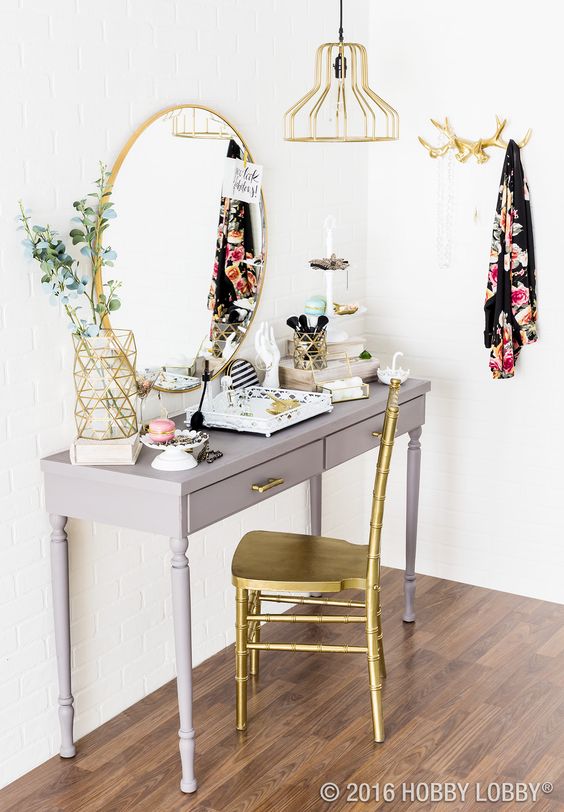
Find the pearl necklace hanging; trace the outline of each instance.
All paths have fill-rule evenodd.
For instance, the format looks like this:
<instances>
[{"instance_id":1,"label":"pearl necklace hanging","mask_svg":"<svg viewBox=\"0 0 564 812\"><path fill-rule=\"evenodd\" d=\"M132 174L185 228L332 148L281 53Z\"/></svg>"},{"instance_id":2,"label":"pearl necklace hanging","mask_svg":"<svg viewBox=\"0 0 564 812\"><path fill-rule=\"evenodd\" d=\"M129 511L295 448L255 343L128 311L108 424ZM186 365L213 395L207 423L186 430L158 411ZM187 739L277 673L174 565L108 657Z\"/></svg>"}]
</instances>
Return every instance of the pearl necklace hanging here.
<instances>
[{"instance_id":1,"label":"pearl necklace hanging","mask_svg":"<svg viewBox=\"0 0 564 812\"><path fill-rule=\"evenodd\" d=\"M454 210L454 158L453 151L449 150L446 156L437 160L437 261L440 269L447 269L451 267L453 234Z\"/></svg>"}]
</instances>

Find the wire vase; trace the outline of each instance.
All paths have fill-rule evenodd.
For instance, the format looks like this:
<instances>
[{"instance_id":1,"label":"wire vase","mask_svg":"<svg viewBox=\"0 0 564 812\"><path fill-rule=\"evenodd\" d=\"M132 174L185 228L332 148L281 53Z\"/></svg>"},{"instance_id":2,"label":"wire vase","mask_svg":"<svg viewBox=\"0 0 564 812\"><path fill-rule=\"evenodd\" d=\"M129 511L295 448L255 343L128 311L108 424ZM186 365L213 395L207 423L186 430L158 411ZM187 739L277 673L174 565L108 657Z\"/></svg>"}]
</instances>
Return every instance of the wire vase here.
<instances>
[{"instance_id":1,"label":"wire vase","mask_svg":"<svg viewBox=\"0 0 564 812\"><path fill-rule=\"evenodd\" d=\"M135 369L137 351L133 332L129 330L114 330L102 329L97 337L73 335L75 354L73 370L76 394L75 417L78 437L93 440L106 440L131 437L138 431L135 403L137 389Z\"/></svg>"}]
</instances>

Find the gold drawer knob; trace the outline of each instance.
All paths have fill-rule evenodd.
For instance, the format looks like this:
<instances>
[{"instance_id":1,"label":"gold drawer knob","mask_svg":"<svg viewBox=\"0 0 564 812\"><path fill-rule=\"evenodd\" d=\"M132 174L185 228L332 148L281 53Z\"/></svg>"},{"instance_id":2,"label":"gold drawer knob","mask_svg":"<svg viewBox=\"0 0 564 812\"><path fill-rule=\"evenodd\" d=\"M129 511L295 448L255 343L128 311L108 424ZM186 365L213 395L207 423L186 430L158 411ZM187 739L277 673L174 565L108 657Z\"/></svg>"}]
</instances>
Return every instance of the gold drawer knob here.
<instances>
[{"instance_id":1,"label":"gold drawer knob","mask_svg":"<svg viewBox=\"0 0 564 812\"><path fill-rule=\"evenodd\" d=\"M252 491L259 493L263 493L271 489L284 484L284 478L269 478L266 483L258 484L253 484L251 487Z\"/></svg>"},{"instance_id":2,"label":"gold drawer knob","mask_svg":"<svg viewBox=\"0 0 564 812\"><path fill-rule=\"evenodd\" d=\"M372 432L372 436L376 438L382 438L382 432Z\"/></svg>"}]
</instances>

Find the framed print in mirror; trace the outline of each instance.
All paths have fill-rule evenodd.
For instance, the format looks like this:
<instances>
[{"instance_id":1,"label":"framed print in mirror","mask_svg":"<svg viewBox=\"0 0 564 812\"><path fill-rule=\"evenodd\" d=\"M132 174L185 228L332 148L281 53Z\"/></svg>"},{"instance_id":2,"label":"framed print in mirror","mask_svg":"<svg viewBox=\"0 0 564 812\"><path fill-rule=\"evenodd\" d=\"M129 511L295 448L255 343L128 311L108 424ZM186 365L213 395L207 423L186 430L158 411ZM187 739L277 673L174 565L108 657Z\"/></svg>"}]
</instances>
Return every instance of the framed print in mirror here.
<instances>
[{"instance_id":1,"label":"framed print in mirror","mask_svg":"<svg viewBox=\"0 0 564 812\"><path fill-rule=\"evenodd\" d=\"M187 104L169 107L148 118L131 136L117 158L110 177L113 201L119 216L112 224L112 246L120 257L115 267L105 271L123 286L122 308L111 316L112 327L125 324L135 332L139 369L160 367L163 372L156 387L162 391L187 392L200 386L201 356L208 358L214 378L237 355L256 312L264 279L266 255L266 216L262 191L254 203L225 196L225 178L234 159L246 165L254 160L241 134L221 115L200 105Z\"/></svg>"}]
</instances>

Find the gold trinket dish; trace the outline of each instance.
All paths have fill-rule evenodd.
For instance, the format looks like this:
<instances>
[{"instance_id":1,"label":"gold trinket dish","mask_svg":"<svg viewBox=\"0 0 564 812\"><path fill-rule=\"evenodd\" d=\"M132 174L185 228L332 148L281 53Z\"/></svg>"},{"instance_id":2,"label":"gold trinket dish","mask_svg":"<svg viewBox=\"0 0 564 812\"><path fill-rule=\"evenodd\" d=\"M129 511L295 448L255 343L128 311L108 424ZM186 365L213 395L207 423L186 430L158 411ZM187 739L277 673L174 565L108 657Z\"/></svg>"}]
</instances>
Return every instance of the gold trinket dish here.
<instances>
[{"instance_id":1,"label":"gold trinket dish","mask_svg":"<svg viewBox=\"0 0 564 812\"><path fill-rule=\"evenodd\" d=\"M369 397L369 384L362 381L357 375L353 377L327 382L318 387L318 391L325 392L331 395L331 403L335 403L365 399Z\"/></svg>"},{"instance_id":2,"label":"gold trinket dish","mask_svg":"<svg viewBox=\"0 0 564 812\"><path fill-rule=\"evenodd\" d=\"M369 398L369 384L364 382L361 377L352 375L350 359L347 353L336 353L331 357L343 356L348 367L348 376L341 378L320 383L316 382L317 386L316 391L330 395L331 403L345 402ZM315 371L312 372L315 380Z\"/></svg>"},{"instance_id":3,"label":"gold trinket dish","mask_svg":"<svg viewBox=\"0 0 564 812\"><path fill-rule=\"evenodd\" d=\"M352 315L356 313L359 309L359 303L339 304L336 302L333 303L334 311L335 315Z\"/></svg>"}]
</instances>

